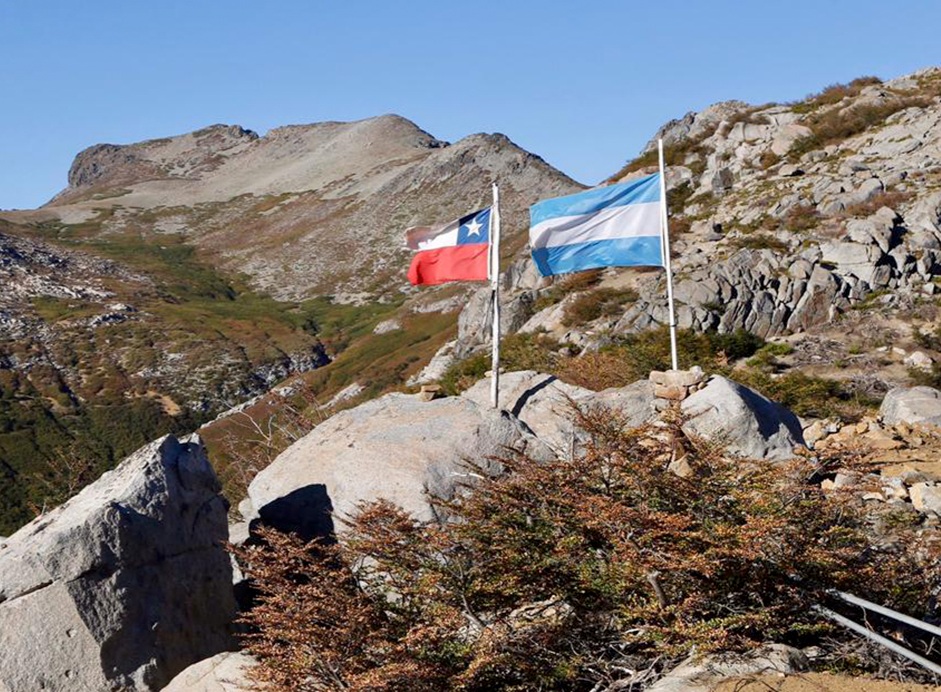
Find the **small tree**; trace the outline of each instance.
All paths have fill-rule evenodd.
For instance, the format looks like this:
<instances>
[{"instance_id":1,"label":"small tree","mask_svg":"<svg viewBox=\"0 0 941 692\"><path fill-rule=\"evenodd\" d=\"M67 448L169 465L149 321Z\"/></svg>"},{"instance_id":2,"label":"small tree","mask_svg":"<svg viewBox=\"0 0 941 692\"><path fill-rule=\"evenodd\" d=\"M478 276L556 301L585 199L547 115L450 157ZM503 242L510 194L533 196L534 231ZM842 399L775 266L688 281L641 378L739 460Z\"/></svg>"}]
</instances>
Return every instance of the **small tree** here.
<instances>
[{"instance_id":1,"label":"small tree","mask_svg":"<svg viewBox=\"0 0 941 692\"><path fill-rule=\"evenodd\" d=\"M506 474L480 483L444 506L451 521L423 525L386 501L363 505L336 546L312 545L267 533L268 546L241 552L261 594L259 606L245 617L253 628L248 648L262 660L258 675L276 690L591 690L620 679L634 681L691 650L741 650L769 641L802 642L822 628L809 608L830 588L856 591L903 610L927 593L923 573L908 556L870 546L861 512L848 499L828 498L806 481L813 469L805 459L788 464L735 460L701 441L684 437L678 418L657 426L627 429L614 413L599 411L578 414L588 438L577 458L541 463L520 455L503 458ZM680 452L692 474L683 478L667 470Z\"/></svg>"}]
</instances>

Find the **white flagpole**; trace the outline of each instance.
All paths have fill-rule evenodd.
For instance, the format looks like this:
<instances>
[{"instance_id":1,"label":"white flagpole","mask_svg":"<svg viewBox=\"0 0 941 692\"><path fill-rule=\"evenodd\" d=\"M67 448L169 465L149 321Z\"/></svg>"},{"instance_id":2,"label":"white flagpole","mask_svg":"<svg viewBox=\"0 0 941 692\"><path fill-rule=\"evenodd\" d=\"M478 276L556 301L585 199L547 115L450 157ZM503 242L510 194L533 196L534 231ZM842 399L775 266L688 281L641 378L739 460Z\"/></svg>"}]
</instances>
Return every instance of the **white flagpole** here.
<instances>
[{"instance_id":1,"label":"white flagpole","mask_svg":"<svg viewBox=\"0 0 941 692\"><path fill-rule=\"evenodd\" d=\"M674 306L668 223L668 217L663 144L662 139L658 139L659 168L660 172L661 220L662 248L667 281L668 303L672 370L678 370L676 331L676 322Z\"/></svg>"},{"instance_id":2,"label":"white flagpole","mask_svg":"<svg viewBox=\"0 0 941 692\"><path fill-rule=\"evenodd\" d=\"M492 185L493 200L490 223L490 250L489 259L493 309L492 332L491 400L493 408L499 409L500 326L499 282L500 274L500 231L499 188L495 181Z\"/></svg>"}]
</instances>

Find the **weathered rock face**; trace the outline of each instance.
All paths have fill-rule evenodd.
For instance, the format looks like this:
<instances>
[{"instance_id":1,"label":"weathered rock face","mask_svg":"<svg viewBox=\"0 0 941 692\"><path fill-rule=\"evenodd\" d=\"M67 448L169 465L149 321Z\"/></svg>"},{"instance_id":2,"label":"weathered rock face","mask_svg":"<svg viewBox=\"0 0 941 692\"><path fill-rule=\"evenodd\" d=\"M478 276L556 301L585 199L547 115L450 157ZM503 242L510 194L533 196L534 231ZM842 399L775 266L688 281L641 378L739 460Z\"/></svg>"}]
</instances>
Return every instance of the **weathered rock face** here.
<instances>
[{"instance_id":1,"label":"weathered rock face","mask_svg":"<svg viewBox=\"0 0 941 692\"><path fill-rule=\"evenodd\" d=\"M422 520L430 520L434 515L427 496L450 498L458 485L472 479L464 461L470 459L485 463L489 455L501 455L509 448L547 456L552 453L508 414L495 412L468 399L455 397L424 402L419 397L400 394L389 394L333 416L284 452L251 483L248 492L256 515L265 523L309 537L326 534L334 529L330 511L341 517L351 514L359 502L386 498Z\"/></svg>"},{"instance_id":2,"label":"weathered rock face","mask_svg":"<svg viewBox=\"0 0 941 692\"><path fill-rule=\"evenodd\" d=\"M689 396L682 404L682 411L690 417L686 427L700 436L723 443L728 452L749 458L779 460L793 458L794 446L804 444L800 422L792 412L742 385L720 376L714 376L705 387Z\"/></svg>"},{"instance_id":3,"label":"weathered rock face","mask_svg":"<svg viewBox=\"0 0 941 692\"><path fill-rule=\"evenodd\" d=\"M901 387L890 390L886 395L880 407L880 416L886 425L925 423L941 426L941 392L931 387L918 386L916 387Z\"/></svg>"},{"instance_id":4,"label":"weathered rock face","mask_svg":"<svg viewBox=\"0 0 941 692\"><path fill-rule=\"evenodd\" d=\"M641 381L625 387L596 392L564 383L551 375L530 371L519 371L502 375L500 381L500 406L514 415L558 454L567 455L571 453L572 444L580 438L574 407L589 409L600 406L610 409L620 416L626 426L639 426L651 420L655 415L653 391L649 382ZM490 380L486 379L479 382L462 394L462 398L471 399L483 407L490 404Z\"/></svg>"},{"instance_id":5,"label":"weathered rock face","mask_svg":"<svg viewBox=\"0 0 941 692\"><path fill-rule=\"evenodd\" d=\"M213 169L219 165L220 160L240 151L259 138L257 134L237 126L214 125L195 132L174 142L170 140L158 140L136 145L97 144L84 150L77 155L69 171L68 180L70 191L107 185L132 184L139 181L163 177L186 177Z\"/></svg>"},{"instance_id":6,"label":"weathered rock face","mask_svg":"<svg viewBox=\"0 0 941 692\"><path fill-rule=\"evenodd\" d=\"M199 441L181 442L170 435L142 448L64 505L32 522L0 544L0 686L15 690L158 690L187 665L232 646L228 627L234 611L229 557L222 546L227 536L227 503L220 495L218 482Z\"/></svg>"},{"instance_id":7,"label":"weathered rock face","mask_svg":"<svg viewBox=\"0 0 941 692\"><path fill-rule=\"evenodd\" d=\"M839 102L752 107L737 101L723 102L665 125L659 134L667 146L683 152L667 170L667 184L677 201L671 201L671 225L684 229L673 238L676 310L679 327L726 332L745 329L763 337L796 333L830 323L877 291L888 307L908 305L918 297L939 292L932 280L941 273L941 194L936 190L941 163L941 70L934 69L887 83L859 87ZM638 297L619 318L604 317L595 326L609 333L632 332L667 323L666 291L661 273L637 278ZM882 112L862 130L809 150L806 144L820 121L839 122L862 113ZM466 353L480 336L469 330L460 332L457 352ZM534 286L503 296L508 305ZM531 325L552 323L536 314ZM628 173L628 177L653 172L646 168ZM656 137L645 151L656 150Z\"/></svg>"},{"instance_id":8,"label":"weathered rock face","mask_svg":"<svg viewBox=\"0 0 941 692\"><path fill-rule=\"evenodd\" d=\"M501 377L501 406L515 415L558 454L569 454L573 440L579 439L573 406L587 409L603 407L613 411L627 427L639 426L657 419L656 386L646 379L624 387L595 392L561 382L553 376L530 371L510 372ZM800 421L792 412L744 386L722 377L712 377L706 386L691 393L681 402L682 410L689 418L686 426L689 432L725 444L730 453L749 458L778 460L792 458L794 446L804 444ZM490 380L482 380L461 395L485 407L490 401ZM670 374L702 376L698 369ZM668 401L662 400L658 404L666 405Z\"/></svg>"},{"instance_id":9,"label":"weathered rock face","mask_svg":"<svg viewBox=\"0 0 941 692\"><path fill-rule=\"evenodd\" d=\"M502 337L517 332L529 321L533 314L533 304L538 294L538 289L549 283L539 273L531 259L527 256L510 264L503 272L500 283L500 332ZM493 315L492 290L488 287L476 290L470 297L458 318L458 336L452 356L457 359L465 357L474 351L480 345L489 343L492 335Z\"/></svg>"}]
</instances>

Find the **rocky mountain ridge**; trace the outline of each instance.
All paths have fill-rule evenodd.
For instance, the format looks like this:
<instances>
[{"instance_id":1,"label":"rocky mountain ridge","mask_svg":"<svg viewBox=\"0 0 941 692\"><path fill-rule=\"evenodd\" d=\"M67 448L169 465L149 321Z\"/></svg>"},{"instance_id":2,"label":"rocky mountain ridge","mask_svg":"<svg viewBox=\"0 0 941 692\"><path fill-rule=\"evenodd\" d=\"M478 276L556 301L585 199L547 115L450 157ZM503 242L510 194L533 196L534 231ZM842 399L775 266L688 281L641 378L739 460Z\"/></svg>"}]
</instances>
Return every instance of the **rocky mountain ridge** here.
<instances>
[{"instance_id":1,"label":"rocky mountain ridge","mask_svg":"<svg viewBox=\"0 0 941 692\"><path fill-rule=\"evenodd\" d=\"M896 306L922 293L932 295L941 244L938 194L941 172L941 113L937 95L941 74L934 70L880 84L860 84L834 103L755 108L736 103L718 104L691 119L664 128L666 141L683 141L691 153L672 168L675 189L688 184L689 198L673 212L689 225L689 236L677 238L677 296L680 324L702 329L743 327L765 336L797 332L831 320L876 291L892 291ZM635 313L624 316L624 326L643 321L644 306L638 305ZM721 311L707 309L718 303L726 307Z\"/></svg>"},{"instance_id":2,"label":"rocky mountain ridge","mask_svg":"<svg viewBox=\"0 0 941 692\"><path fill-rule=\"evenodd\" d=\"M282 300L297 300L325 293L339 297L395 295L403 288L400 272L409 259L400 235L407 226L448 220L490 203L490 183L496 180L505 185L504 223L511 243L521 246L529 205L540 198L578 190L579 185L503 135L475 134L452 144L438 140L401 116L387 115L349 123L330 122L276 128L262 137L239 126L215 125L192 133L123 146L106 144L90 147L77 156L69 173L69 187L36 212L6 212L9 220L81 225L85 233L97 237L133 232L153 236L177 233L225 271L248 274L253 286Z\"/></svg>"},{"instance_id":3,"label":"rocky mountain ridge","mask_svg":"<svg viewBox=\"0 0 941 692\"><path fill-rule=\"evenodd\" d=\"M656 138L662 137L665 144L677 321L680 328L728 333L743 329L766 338L783 338L796 347L809 338L837 343L829 358L834 362L874 353L873 347L902 346L904 358L930 340L937 326L937 298L941 269L941 72L933 68L888 82L863 77L847 85L836 85L796 103L753 106L737 101L723 102L666 124L638 158L627 164L611 181L626 180L656 171ZM599 285L601 289L629 291L633 296L620 311L576 324L563 324L563 313L580 297L555 291L535 274L525 257L504 278L508 332L547 333L559 341L592 351L619 337L668 323L664 274L610 269ZM458 340L449 350L457 359L486 346L487 295L481 290L461 316ZM905 382L900 359L881 363L891 367L881 388ZM921 366L929 371L936 355L922 353Z\"/></svg>"}]
</instances>

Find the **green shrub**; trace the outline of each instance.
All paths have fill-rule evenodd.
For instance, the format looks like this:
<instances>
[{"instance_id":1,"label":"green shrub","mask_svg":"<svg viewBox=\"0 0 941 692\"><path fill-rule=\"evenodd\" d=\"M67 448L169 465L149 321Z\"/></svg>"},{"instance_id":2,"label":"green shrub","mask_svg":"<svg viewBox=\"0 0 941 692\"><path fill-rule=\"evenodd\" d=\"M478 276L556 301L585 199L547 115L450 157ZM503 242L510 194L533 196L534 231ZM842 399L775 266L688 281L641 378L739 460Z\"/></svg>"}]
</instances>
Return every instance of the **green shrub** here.
<instances>
[{"instance_id":1,"label":"green shrub","mask_svg":"<svg viewBox=\"0 0 941 692\"><path fill-rule=\"evenodd\" d=\"M926 386L938 389L941 388L941 363L933 362L930 370L926 370L912 367L908 369L908 376L913 386Z\"/></svg>"},{"instance_id":2,"label":"green shrub","mask_svg":"<svg viewBox=\"0 0 941 692\"><path fill-rule=\"evenodd\" d=\"M569 294L585 291L595 287L601 281L604 269L595 269L566 275L556 280L549 288L542 291L533 306L534 311L538 312L561 301Z\"/></svg>"},{"instance_id":3,"label":"green shrub","mask_svg":"<svg viewBox=\"0 0 941 692\"><path fill-rule=\"evenodd\" d=\"M662 327L640 333L621 336L615 342L597 351L560 361L556 374L564 381L594 390L624 386L648 377L651 370L668 370L671 366L671 356L669 328ZM732 334L705 333L688 330L677 330L677 345L679 366L684 369L697 364L710 373L728 373L730 361L752 355L765 342L760 338L741 329Z\"/></svg>"},{"instance_id":4,"label":"green shrub","mask_svg":"<svg viewBox=\"0 0 941 692\"><path fill-rule=\"evenodd\" d=\"M756 351L753 357L748 360L746 364L750 367L772 370L776 369L777 365L777 357L787 355L793 352L793 347L789 344L781 342L769 342Z\"/></svg>"},{"instance_id":5,"label":"green shrub","mask_svg":"<svg viewBox=\"0 0 941 692\"><path fill-rule=\"evenodd\" d=\"M501 371L533 370L546 373L554 373L565 357L560 354L562 346L558 341L543 333L520 333L503 336L500 349L501 363ZM491 355L490 350L471 356L452 365L445 373L439 383L446 394L455 395L465 390L484 377L491 368Z\"/></svg>"},{"instance_id":6,"label":"green shrub","mask_svg":"<svg viewBox=\"0 0 941 692\"><path fill-rule=\"evenodd\" d=\"M915 343L922 348L937 351L941 351L941 326L937 326L932 330L925 332L919 329L913 329L912 337Z\"/></svg>"},{"instance_id":7,"label":"green shrub","mask_svg":"<svg viewBox=\"0 0 941 692\"><path fill-rule=\"evenodd\" d=\"M491 367L491 355L487 353L480 353L457 362L448 368L439 382L444 392L448 395L455 395L467 389L484 377Z\"/></svg>"},{"instance_id":8,"label":"green shrub","mask_svg":"<svg viewBox=\"0 0 941 692\"><path fill-rule=\"evenodd\" d=\"M686 204L692 196L694 191L692 183L687 181L667 191L668 210L671 216L675 215L682 214ZM671 221L676 222L671 217ZM671 223L671 231L673 230Z\"/></svg>"},{"instance_id":9,"label":"green shrub","mask_svg":"<svg viewBox=\"0 0 941 692\"><path fill-rule=\"evenodd\" d=\"M571 327L588 323L602 317L611 317L623 312L622 308L625 303L636 301L638 297L637 292L632 289L601 288L596 290L582 293L565 306L561 322L563 326Z\"/></svg>"},{"instance_id":10,"label":"green shrub","mask_svg":"<svg viewBox=\"0 0 941 692\"><path fill-rule=\"evenodd\" d=\"M765 233L754 233L744 236L731 239L730 244L735 247L741 249L749 249L756 250L769 249L776 252L786 252L788 249L788 245L771 234Z\"/></svg>"},{"instance_id":11,"label":"green shrub","mask_svg":"<svg viewBox=\"0 0 941 692\"><path fill-rule=\"evenodd\" d=\"M694 175L701 175L705 168L705 158L708 153L702 142L711 134L711 132L701 137L693 139L684 138L671 144L664 144L664 165L669 166L686 166L690 168ZM647 168L658 166L659 158L658 149L654 147L626 164L614 175L609 178L609 182L618 181L631 173Z\"/></svg>"},{"instance_id":12,"label":"green shrub","mask_svg":"<svg viewBox=\"0 0 941 692\"><path fill-rule=\"evenodd\" d=\"M761 393L768 398L784 406L800 416L815 418L836 418L846 421L854 421L871 412L878 402L855 394L838 381L809 375L801 372L789 372L776 376L762 369L743 368L733 371L731 378Z\"/></svg>"}]
</instances>

